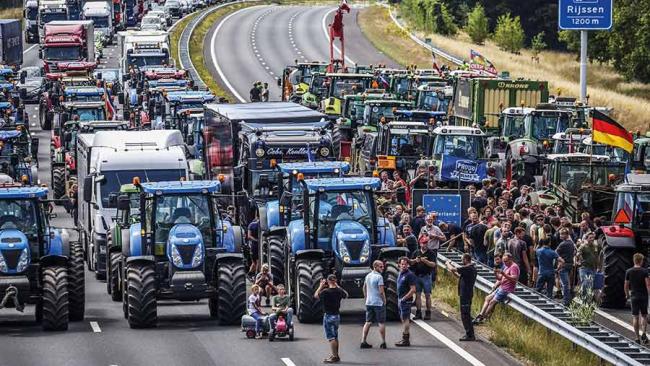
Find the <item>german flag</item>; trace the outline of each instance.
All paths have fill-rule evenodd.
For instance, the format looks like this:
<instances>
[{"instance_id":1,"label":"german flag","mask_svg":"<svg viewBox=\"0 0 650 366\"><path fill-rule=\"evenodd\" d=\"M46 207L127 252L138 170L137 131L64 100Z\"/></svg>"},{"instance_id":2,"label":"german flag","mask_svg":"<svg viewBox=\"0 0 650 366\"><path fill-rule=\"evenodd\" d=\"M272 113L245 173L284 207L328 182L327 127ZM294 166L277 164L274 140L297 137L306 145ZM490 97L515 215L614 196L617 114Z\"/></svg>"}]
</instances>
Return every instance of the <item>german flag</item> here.
<instances>
[{"instance_id":1,"label":"german flag","mask_svg":"<svg viewBox=\"0 0 650 366\"><path fill-rule=\"evenodd\" d=\"M592 122L592 129L593 133L592 140L595 142L620 148L632 154L633 149L633 135L617 122L603 113L596 110L591 110Z\"/></svg>"}]
</instances>

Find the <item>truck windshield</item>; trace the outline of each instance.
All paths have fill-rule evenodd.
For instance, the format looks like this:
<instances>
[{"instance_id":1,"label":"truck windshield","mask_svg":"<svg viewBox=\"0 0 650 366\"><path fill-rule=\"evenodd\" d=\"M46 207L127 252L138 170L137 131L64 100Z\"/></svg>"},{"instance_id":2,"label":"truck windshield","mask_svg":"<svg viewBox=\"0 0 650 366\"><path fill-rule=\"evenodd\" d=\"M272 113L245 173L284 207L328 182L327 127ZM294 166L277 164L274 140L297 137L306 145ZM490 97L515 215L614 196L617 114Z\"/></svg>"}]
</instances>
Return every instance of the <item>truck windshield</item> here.
<instances>
[{"instance_id":1,"label":"truck windshield","mask_svg":"<svg viewBox=\"0 0 650 366\"><path fill-rule=\"evenodd\" d=\"M105 120L106 118L105 112L103 108L78 108L73 112L79 116L79 121L88 121Z\"/></svg>"},{"instance_id":2,"label":"truck windshield","mask_svg":"<svg viewBox=\"0 0 650 366\"><path fill-rule=\"evenodd\" d=\"M88 20L92 20L94 23L94 28L109 28L109 20L107 16L86 16L85 18Z\"/></svg>"},{"instance_id":3,"label":"truck windshield","mask_svg":"<svg viewBox=\"0 0 650 366\"><path fill-rule=\"evenodd\" d=\"M52 21L65 20L67 20L67 14L64 12L48 12L46 13L41 13L41 24L45 24Z\"/></svg>"},{"instance_id":4,"label":"truck windshield","mask_svg":"<svg viewBox=\"0 0 650 366\"><path fill-rule=\"evenodd\" d=\"M438 135L435 140L434 151L434 155L449 155L460 158L464 158L476 160L485 158L483 137L474 135Z\"/></svg>"},{"instance_id":5,"label":"truck windshield","mask_svg":"<svg viewBox=\"0 0 650 366\"><path fill-rule=\"evenodd\" d=\"M370 228L372 224L370 213L369 195L365 192L360 191L358 192L322 192L317 195L319 210L317 215L318 223L318 238L331 238L334 227L337 221L347 220L359 222L364 226ZM315 199L310 197L310 209L313 213L315 206Z\"/></svg>"},{"instance_id":6,"label":"truck windshield","mask_svg":"<svg viewBox=\"0 0 650 366\"><path fill-rule=\"evenodd\" d=\"M133 65L138 67L155 66L161 66L167 64L169 60L167 56L160 54L162 55L135 55L130 57L129 61L129 65Z\"/></svg>"},{"instance_id":7,"label":"truck windshield","mask_svg":"<svg viewBox=\"0 0 650 366\"><path fill-rule=\"evenodd\" d=\"M108 204L108 197L110 193L119 191L122 185L125 184L131 183L134 177L139 177L142 182L175 181L185 178L186 174L185 169L168 169L146 170L139 169L137 170L120 170L122 171L113 170L103 171L102 174L105 178L100 185L100 193L102 201L102 207L106 207Z\"/></svg>"},{"instance_id":8,"label":"truck windshield","mask_svg":"<svg viewBox=\"0 0 650 366\"><path fill-rule=\"evenodd\" d=\"M194 226L201 232L203 239L203 243L208 247L213 246L212 234L214 231L211 227L211 220L210 220L212 209L209 197L204 194L189 194L185 195L167 195L156 197L156 208L154 228L156 244L166 244L169 236L169 232L175 225L182 224L189 224ZM218 215L217 211L214 215Z\"/></svg>"},{"instance_id":9,"label":"truck windshield","mask_svg":"<svg viewBox=\"0 0 650 366\"><path fill-rule=\"evenodd\" d=\"M27 237L33 237L38 234L37 209L37 201L26 199L13 199L11 200L0 200L0 230L15 229L22 231Z\"/></svg>"},{"instance_id":10,"label":"truck windshield","mask_svg":"<svg viewBox=\"0 0 650 366\"><path fill-rule=\"evenodd\" d=\"M537 139L549 139L556 133L565 131L569 126L569 120L565 114L549 113L542 113L540 114L533 114L531 124L532 132L532 136Z\"/></svg>"},{"instance_id":11,"label":"truck windshield","mask_svg":"<svg viewBox=\"0 0 650 366\"><path fill-rule=\"evenodd\" d=\"M45 60L54 61L76 61L81 59L81 49L77 46L67 46L65 47L45 47L43 51Z\"/></svg>"}]
</instances>

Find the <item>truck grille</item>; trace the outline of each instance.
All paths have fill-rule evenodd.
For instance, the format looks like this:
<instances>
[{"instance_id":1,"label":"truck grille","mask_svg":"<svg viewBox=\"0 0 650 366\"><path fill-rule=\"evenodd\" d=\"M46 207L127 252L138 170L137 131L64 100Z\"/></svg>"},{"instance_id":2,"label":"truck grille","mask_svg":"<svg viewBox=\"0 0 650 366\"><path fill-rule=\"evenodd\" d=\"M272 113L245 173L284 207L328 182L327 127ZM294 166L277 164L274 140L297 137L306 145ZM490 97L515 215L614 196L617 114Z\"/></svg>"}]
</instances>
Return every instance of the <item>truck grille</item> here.
<instances>
[{"instance_id":1,"label":"truck grille","mask_svg":"<svg viewBox=\"0 0 650 366\"><path fill-rule=\"evenodd\" d=\"M1 251L6 263L8 268L11 269L16 269L20 256L22 249L3 249Z\"/></svg>"},{"instance_id":2,"label":"truck grille","mask_svg":"<svg viewBox=\"0 0 650 366\"><path fill-rule=\"evenodd\" d=\"M176 247L180 255L183 262L183 264L188 265L192 263L192 260L196 245L176 245Z\"/></svg>"},{"instance_id":3,"label":"truck grille","mask_svg":"<svg viewBox=\"0 0 650 366\"><path fill-rule=\"evenodd\" d=\"M352 260L359 260L360 255L364 245L364 241L346 241L345 244Z\"/></svg>"}]
</instances>

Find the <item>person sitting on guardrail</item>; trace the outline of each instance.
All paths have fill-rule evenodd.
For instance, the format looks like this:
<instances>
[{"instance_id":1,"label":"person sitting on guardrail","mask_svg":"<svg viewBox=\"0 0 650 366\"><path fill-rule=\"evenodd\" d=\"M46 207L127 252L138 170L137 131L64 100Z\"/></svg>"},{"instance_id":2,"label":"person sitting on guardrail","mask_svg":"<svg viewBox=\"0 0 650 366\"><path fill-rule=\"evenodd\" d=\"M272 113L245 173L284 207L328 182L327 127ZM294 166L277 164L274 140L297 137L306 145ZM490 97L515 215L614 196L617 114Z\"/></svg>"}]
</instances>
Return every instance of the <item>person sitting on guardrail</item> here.
<instances>
[{"instance_id":1,"label":"person sitting on guardrail","mask_svg":"<svg viewBox=\"0 0 650 366\"><path fill-rule=\"evenodd\" d=\"M513 261L512 254L507 251L503 256L503 262L505 266L505 269L495 268L494 270L497 280L498 287L495 292L491 293L486 297L480 313L476 317L473 322L475 325L481 323L489 317L498 303L504 303L508 300L509 294L515 291L517 281L518 281L520 271L518 265Z\"/></svg>"},{"instance_id":2,"label":"person sitting on guardrail","mask_svg":"<svg viewBox=\"0 0 650 366\"><path fill-rule=\"evenodd\" d=\"M648 337L646 336L647 320L648 296L650 288L650 283L649 272L647 268L643 267L644 257L641 253L636 253L633 257L634 266L626 271L624 286L626 298L630 301L633 318L633 325L637 339L637 343L648 344ZM639 337L640 328L643 333Z\"/></svg>"}]
</instances>

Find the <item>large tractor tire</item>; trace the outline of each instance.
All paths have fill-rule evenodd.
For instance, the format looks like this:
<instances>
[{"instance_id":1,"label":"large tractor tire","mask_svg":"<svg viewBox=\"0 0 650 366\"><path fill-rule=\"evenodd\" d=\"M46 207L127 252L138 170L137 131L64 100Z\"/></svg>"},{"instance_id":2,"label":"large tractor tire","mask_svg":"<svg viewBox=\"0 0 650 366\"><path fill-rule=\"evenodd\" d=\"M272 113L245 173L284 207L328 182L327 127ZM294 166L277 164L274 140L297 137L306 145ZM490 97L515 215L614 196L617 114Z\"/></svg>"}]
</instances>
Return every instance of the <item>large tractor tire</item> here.
<instances>
[{"instance_id":1,"label":"large tractor tire","mask_svg":"<svg viewBox=\"0 0 650 366\"><path fill-rule=\"evenodd\" d=\"M51 183L53 191L53 199L59 199L65 195L65 167L53 167L52 170L52 181Z\"/></svg>"},{"instance_id":2,"label":"large tractor tire","mask_svg":"<svg viewBox=\"0 0 650 366\"><path fill-rule=\"evenodd\" d=\"M314 295L320 284L321 279L325 277L325 271L321 260L298 260L296 263L296 287L294 291L296 297L295 302L297 316L301 323L314 323L320 321L323 315L320 299L316 299Z\"/></svg>"},{"instance_id":3,"label":"large tractor tire","mask_svg":"<svg viewBox=\"0 0 650 366\"><path fill-rule=\"evenodd\" d=\"M284 247L283 238L277 235L273 235L268 237L268 261L270 269L271 274L275 285L280 284L284 282L285 268L285 252Z\"/></svg>"},{"instance_id":4,"label":"large tractor tire","mask_svg":"<svg viewBox=\"0 0 650 366\"><path fill-rule=\"evenodd\" d=\"M80 242L73 242L70 246L70 258L68 272L69 311L69 321L81 321L84 319L85 307L85 273L83 248Z\"/></svg>"},{"instance_id":5,"label":"large tractor tire","mask_svg":"<svg viewBox=\"0 0 650 366\"><path fill-rule=\"evenodd\" d=\"M48 112L47 111L47 107L40 103L39 108L39 122L42 130L51 130L52 126L52 121Z\"/></svg>"},{"instance_id":6,"label":"large tractor tire","mask_svg":"<svg viewBox=\"0 0 650 366\"><path fill-rule=\"evenodd\" d=\"M397 279L399 275L399 269L396 261L390 260L385 263L386 266L384 282L385 286L386 302L387 300L386 309L386 315L387 319L392 321L399 320L398 295L397 292Z\"/></svg>"},{"instance_id":7,"label":"large tractor tire","mask_svg":"<svg viewBox=\"0 0 650 366\"><path fill-rule=\"evenodd\" d=\"M155 327L157 323L157 304L156 295L155 272L153 265L136 263L127 266L127 284L128 306L127 310L129 327L134 328L148 328Z\"/></svg>"},{"instance_id":8,"label":"large tractor tire","mask_svg":"<svg viewBox=\"0 0 650 366\"><path fill-rule=\"evenodd\" d=\"M238 260L225 260L219 262L215 277L215 284L217 291L216 296L209 299L209 306L210 316L219 320L219 324L224 325L231 325L238 324L246 311L246 269L243 262Z\"/></svg>"},{"instance_id":9,"label":"large tractor tire","mask_svg":"<svg viewBox=\"0 0 650 366\"><path fill-rule=\"evenodd\" d=\"M122 254L119 252L110 253L109 262L110 260L109 269L107 272L107 284L108 290L112 300L117 302L122 301L122 290L120 287L120 266L122 258Z\"/></svg>"},{"instance_id":10,"label":"large tractor tire","mask_svg":"<svg viewBox=\"0 0 650 366\"><path fill-rule=\"evenodd\" d=\"M604 260L603 264L604 272L604 286L602 292L602 301L601 306L607 308L624 308L626 305L626 299L624 291L625 274L627 270L633 266L632 258L635 250L631 248L613 248L605 245L604 252Z\"/></svg>"},{"instance_id":11,"label":"large tractor tire","mask_svg":"<svg viewBox=\"0 0 650 366\"><path fill-rule=\"evenodd\" d=\"M67 330L69 321L68 280L68 273L65 267L56 266L46 267L43 271L43 287L42 306L41 323L43 330L50 331L58 331Z\"/></svg>"},{"instance_id":12,"label":"large tractor tire","mask_svg":"<svg viewBox=\"0 0 650 366\"><path fill-rule=\"evenodd\" d=\"M340 127L338 123L334 123L331 136L332 146L332 155L334 158L334 160L344 160L342 159L344 158L340 157L341 149L341 134Z\"/></svg>"}]
</instances>

